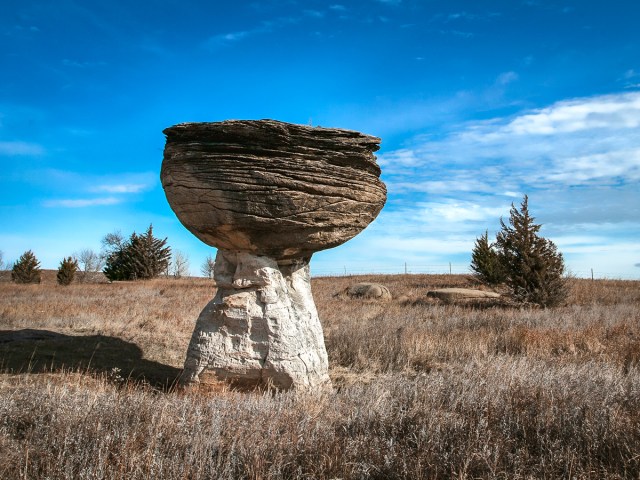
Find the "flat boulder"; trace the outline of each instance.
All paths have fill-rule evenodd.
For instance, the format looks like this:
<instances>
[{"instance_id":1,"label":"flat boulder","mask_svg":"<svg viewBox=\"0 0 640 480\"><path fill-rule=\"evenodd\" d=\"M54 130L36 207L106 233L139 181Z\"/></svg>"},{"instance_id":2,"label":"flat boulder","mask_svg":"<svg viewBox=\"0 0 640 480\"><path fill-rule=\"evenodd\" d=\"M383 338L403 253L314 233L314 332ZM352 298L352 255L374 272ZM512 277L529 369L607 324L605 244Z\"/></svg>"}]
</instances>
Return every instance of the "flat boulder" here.
<instances>
[{"instance_id":1,"label":"flat boulder","mask_svg":"<svg viewBox=\"0 0 640 480\"><path fill-rule=\"evenodd\" d=\"M501 295L495 292L481 290L461 288L445 288L441 289L433 290L427 293L428 297L439 299L447 303L453 303L459 301L483 300L498 299Z\"/></svg>"}]
</instances>

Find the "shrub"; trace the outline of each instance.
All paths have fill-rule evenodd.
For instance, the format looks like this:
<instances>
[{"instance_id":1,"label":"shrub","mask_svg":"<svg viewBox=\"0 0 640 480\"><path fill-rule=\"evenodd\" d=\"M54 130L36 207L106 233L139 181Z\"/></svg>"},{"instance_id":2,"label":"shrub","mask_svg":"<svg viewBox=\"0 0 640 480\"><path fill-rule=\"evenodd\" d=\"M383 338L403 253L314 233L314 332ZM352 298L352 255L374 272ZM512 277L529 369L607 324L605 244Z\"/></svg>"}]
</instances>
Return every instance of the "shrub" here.
<instances>
[{"instance_id":1,"label":"shrub","mask_svg":"<svg viewBox=\"0 0 640 480\"><path fill-rule=\"evenodd\" d=\"M126 242L121 240L117 242L110 243L105 236L104 243L111 246L112 250L107 254L105 267L103 271L109 280L125 280L148 279L156 277L167 270L171 252L170 248L166 246L167 239L161 240L153 236L152 224L144 234L140 236L134 232Z\"/></svg>"},{"instance_id":2,"label":"shrub","mask_svg":"<svg viewBox=\"0 0 640 480\"><path fill-rule=\"evenodd\" d=\"M562 303L568 295L568 289L564 273L565 269L563 257L553 242L537 235L542 225L534 223L535 218L530 215L528 209L528 198L526 194L518 210L512 203L508 225L501 218L501 230L497 235L495 244L489 244L487 234L477 239L472 256L472 269L477 272L479 277L488 284L505 283L513 299L519 303L538 305L544 307L556 306Z\"/></svg>"},{"instance_id":3,"label":"shrub","mask_svg":"<svg viewBox=\"0 0 640 480\"><path fill-rule=\"evenodd\" d=\"M72 283L74 279L76 273L78 269L78 262L75 258L71 257L67 257L61 261L57 274L57 282L61 285L66 286Z\"/></svg>"},{"instance_id":4,"label":"shrub","mask_svg":"<svg viewBox=\"0 0 640 480\"><path fill-rule=\"evenodd\" d=\"M40 263L39 262L32 251L29 250L24 253L14 265L12 269L12 280L17 283L21 283L25 284L32 283L40 283L41 279Z\"/></svg>"}]
</instances>

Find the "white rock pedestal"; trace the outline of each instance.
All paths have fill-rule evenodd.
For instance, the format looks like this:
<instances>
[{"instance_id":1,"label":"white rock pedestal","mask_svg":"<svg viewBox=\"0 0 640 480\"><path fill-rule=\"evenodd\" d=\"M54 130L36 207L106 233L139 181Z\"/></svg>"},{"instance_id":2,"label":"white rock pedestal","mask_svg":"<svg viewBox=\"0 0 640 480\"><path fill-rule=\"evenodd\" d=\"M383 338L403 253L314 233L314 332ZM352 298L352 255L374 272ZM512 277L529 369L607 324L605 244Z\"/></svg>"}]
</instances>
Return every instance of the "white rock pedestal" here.
<instances>
[{"instance_id":1,"label":"white rock pedestal","mask_svg":"<svg viewBox=\"0 0 640 480\"><path fill-rule=\"evenodd\" d=\"M182 380L183 384L197 383L204 368L219 379L241 388L261 386L271 386L282 389L314 389L331 385L328 373L328 361L321 326L310 288L309 259L296 259L278 263L276 259L249 253L218 250L215 265L215 279L218 286L217 296L200 313L188 350Z\"/></svg>"}]
</instances>

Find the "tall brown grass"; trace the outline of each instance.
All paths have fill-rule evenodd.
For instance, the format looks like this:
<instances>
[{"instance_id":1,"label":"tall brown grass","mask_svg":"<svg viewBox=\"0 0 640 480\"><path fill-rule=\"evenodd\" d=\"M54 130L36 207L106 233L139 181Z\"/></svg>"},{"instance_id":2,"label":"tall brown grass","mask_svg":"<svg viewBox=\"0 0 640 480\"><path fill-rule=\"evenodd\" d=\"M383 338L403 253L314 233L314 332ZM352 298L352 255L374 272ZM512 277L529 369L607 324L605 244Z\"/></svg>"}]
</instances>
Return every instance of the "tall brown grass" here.
<instances>
[{"instance_id":1,"label":"tall brown grass","mask_svg":"<svg viewBox=\"0 0 640 480\"><path fill-rule=\"evenodd\" d=\"M170 377L179 371L195 319L216 290L208 280L156 280L148 282L69 286L0 284L0 330L15 332L30 329L37 333L20 339L13 333L0 333L0 363L6 372L0 377L0 478L192 478L346 478L640 478L640 281L572 280L572 294L566 306L554 309L521 309L497 304L446 305L425 296L429 288L473 285L465 276L396 275L313 279L313 290L325 334L335 391L318 394L265 392L241 393L222 388L182 392L170 388ZM344 299L333 294L358 281L377 281L390 287L395 299L387 303Z\"/></svg>"}]
</instances>

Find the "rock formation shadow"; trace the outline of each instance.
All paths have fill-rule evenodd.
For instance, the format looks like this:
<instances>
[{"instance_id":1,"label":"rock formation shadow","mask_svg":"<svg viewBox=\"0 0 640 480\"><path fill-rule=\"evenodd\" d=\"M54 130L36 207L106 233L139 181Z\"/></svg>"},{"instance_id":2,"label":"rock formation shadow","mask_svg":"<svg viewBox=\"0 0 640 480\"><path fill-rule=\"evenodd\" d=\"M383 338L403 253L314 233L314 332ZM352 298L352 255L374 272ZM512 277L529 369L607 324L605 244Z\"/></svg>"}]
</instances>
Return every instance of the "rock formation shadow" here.
<instances>
[{"instance_id":1,"label":"rock formation shadow","mask_svg":"<svg viewBox=\"0 0 640 480\"><path fill-rule=\"evenodd\" d=\"M183 370L143 358L142 351L137 345L115 337L99 335L75 336L46 330L24 329L15 331L0 331L0 371L13 374L28 373L34 374L55 372L63 370L91 374L107 374L110 379L123 383L127 381L139 385L145 384L160 390L167 391L173 388Z\"/></svg>"}]
</instances>

